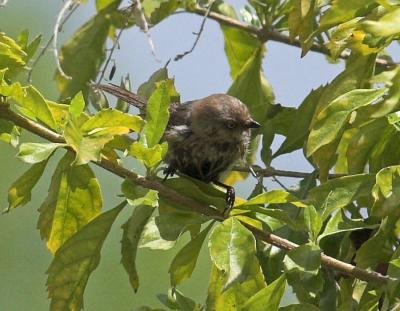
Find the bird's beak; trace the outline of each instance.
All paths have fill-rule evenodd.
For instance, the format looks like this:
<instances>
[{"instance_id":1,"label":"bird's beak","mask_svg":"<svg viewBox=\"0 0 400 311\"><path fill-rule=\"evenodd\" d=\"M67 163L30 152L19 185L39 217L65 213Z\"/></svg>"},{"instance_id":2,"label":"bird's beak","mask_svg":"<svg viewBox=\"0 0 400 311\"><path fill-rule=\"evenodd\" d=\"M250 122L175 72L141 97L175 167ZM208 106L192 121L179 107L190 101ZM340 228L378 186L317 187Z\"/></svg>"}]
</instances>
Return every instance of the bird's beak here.
<instances>
[{"instance_id":1,"label":"bird's beak","mask_svg":"<svg viewBox=\"0 0 400 311\"><path fill-rule=\"evenodd\" d=\"M248 128L259 128L261 125L256 121L255 120L251 119L249 123L247 125Z\"/></svg>"}]
</instances>

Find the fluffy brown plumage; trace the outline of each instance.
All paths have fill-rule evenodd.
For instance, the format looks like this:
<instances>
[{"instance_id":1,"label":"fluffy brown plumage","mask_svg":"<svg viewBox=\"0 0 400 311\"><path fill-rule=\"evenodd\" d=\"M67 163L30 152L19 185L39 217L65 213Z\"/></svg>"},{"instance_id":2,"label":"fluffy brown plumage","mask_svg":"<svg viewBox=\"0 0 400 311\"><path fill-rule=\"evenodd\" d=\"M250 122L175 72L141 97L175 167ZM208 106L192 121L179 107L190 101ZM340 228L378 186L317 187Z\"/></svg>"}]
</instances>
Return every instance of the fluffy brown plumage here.
<instances>
[{"instance_id":1,"label":"fluffy brown plumage","mask_svg":"<svg viewBox=\"0 0 400 311\"><path fill-rule=\"evenodd\" d=\"M165 161L169 166L165 171L166 177L173 174L177 171L205 182L213 182L227 189L228 208L233 205L234 197L234 188L221 184L218 180L221 174L226 171L241 158L243 158L248 148L251 128L257 128L261 125L252 119L247 107L239 100L226 94L215 94L204 98L184 103L175 103L170 106L170 117L164 137L169 146L168 152ZM137 107L141 108L145 107L145 102L136 95L113 85L101 85L97 87L110 93Z\"/></svg>"}]
</instances>

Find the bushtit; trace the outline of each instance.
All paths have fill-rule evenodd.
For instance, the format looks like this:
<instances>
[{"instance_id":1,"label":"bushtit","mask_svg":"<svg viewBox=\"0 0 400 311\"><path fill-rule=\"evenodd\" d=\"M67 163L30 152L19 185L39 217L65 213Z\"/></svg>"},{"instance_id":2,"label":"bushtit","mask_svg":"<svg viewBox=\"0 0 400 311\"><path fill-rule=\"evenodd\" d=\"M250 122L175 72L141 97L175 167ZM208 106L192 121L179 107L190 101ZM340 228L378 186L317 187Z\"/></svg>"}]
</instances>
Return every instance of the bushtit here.
<instances>
[{"instance_id":1,"label":"bushtit","mask_svg":"<svg viewBox=\"0 0 400 311\"><path fill-rule=\"evenodd\" d=\"M227 170L240 159L245 156L250 138L250 128L260 128L260 124L252 119L247 107L239 100L234 97L223 94L215 94L204 98L184 103L172 103L169 108L170 118L163 138L167 141L169 146L165 161L169 165L165 171L166 177L171 176L177 171L205 182L210 182L223 187L227 190L228 211L233 205L235 196L234 188L223 184L219 180L220 175ZM114 85L99 85L98 88L116 96L129 103L139 108L144 108L146 102L135 94Z\"/></svg>"}]
</instances>

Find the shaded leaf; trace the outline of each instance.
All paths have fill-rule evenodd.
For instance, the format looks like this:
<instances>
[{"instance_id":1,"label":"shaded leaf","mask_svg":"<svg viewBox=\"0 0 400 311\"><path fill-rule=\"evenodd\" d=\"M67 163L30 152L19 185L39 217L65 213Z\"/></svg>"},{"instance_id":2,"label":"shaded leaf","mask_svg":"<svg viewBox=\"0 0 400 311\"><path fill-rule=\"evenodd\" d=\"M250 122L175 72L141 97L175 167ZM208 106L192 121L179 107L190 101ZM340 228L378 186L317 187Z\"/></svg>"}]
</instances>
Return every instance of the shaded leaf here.
<instances>
[{"instance_id":1,"label":"shaded leaf","mask_svg":"<svg viewBox=\"0 0 400 311\"><path fill-rule=\"evenodd\" d=\"M38 181L42 175L48 161L43 161L33 165L22 175L12 184L8 191L8 204L9 202L8 210L24 205L31 200L31 191Z\"/></svg>"},{"instance_id":2,"label":"shaded leaf","mask_svg":"<svg viewBox=\"0 0 400 311\"><path fill-rule=\"evenodd\" d=\"M279 311L320 311L320 309L314 305L306 303L302 303L300 304L293 304L283 307L279 308Z\"/></svg>"},{"instance_id":3,"label":"shaded leaf","mask_svg":"<svg viewBox=\"0 0 400 311\"><path fill-rule=\"evenodd\" d=\"M156 83L168 79L168 73L167 69L163 67L152 74L148 81L147 81L141 85L139 87L137 91L137 95L148 100L156 88Z\"/></svg>"},{"instance_id":4,"label":"shaded leaf","mask_svg":"<svg viewBox=\"0 0 400 311\"><path fill-rule=\"evenodd\" d=\"M285 275L282 273L281 277L276 280L272 283L267 286L254 295L247 301L243 307L243 310L250 311L273 311L278 310L282 297L285 291L286 283Z\"/></svg>"},{"instance_id":5,"label":"shaded leaf","mask_svg":"<svg viewBox=\"0 0 400 311\"><path fill-rule=\"evenodd\" d=\"M51 299L50 308L51 311L65 310L81 310L83 307L83 295L89 276L97 267L100 261L100 253L103 243L109 232L113 223L121 210L127 203L123 202L116 207L100 215L87 224L77 232L57 251L53 260L48 270L47 288Z\"/></svg>"},{"instance_id":6,"label":"shaded leaf","mask_svg":"<svg viewBox=\"0 0 400 311\"><path fill-rule=\"evenodd\" d=\"M123 230L123 234L121 242L121 251L122 257L121 262L129 276L130 283L135 292L136 292L139 286L139 279L136 267L136 257L138 244L143 230L145 226L152 214L154 210L154 208L148 205L138 205L134 210L132 215L124 225L122 226Z\"/></svg>"},{"instance_id":7,"label":"shaded leaf","mask_svg":"<svg viewBox=\"0 0 400 311\"><path fill-rule=\"evenodd\" d=\"M380 37L397 36L400 32L400 26L398 22L400 15L400 9L396 9L389 12L384 15L376 21L370 20L366 20L361 23L362 29L371 34L375 36Z\"/></svg>"},{"instance_id":8,"label":"shaded leaf","mask_svg":"<svg viewBox=\"0 0 400 311\"><path fill-rule=\"evenodd\" d=\"M71 166L74 156L70 153L66 153L59 163L53 175L47 197L39 209L40 213L38 225L42 238L47 240L47 245L51 252L55 253L61 245L91 220L99 214L102 206L102 200L100 187L98 182L89 166L85 165L79 166Z\"/></svg>"},{"instance_id":9,"label":"shaded leaf","mask_svg":"<svg viewBox=\"0 0 400 311\"><path fill-rule=\"evenodd\" d=\"M185 245L176 255L172 261L169 269L171 285L174 287L179 284L186 279L190 277L195 267L201 248L208 233L211 228L213 223L211 223L200 233L194 238Z\"/></svg>"}]
</instances>

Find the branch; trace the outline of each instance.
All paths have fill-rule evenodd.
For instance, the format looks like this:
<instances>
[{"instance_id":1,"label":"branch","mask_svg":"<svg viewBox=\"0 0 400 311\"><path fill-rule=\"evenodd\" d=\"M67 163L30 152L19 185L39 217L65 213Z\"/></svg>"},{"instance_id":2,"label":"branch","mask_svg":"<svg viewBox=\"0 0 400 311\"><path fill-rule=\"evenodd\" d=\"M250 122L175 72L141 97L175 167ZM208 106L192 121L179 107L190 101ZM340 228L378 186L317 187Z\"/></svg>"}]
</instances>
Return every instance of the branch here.
<instances>
[{"instance_id":1,"label":"branch","mask_svg":"<svg viewBox=\"0 0 400 311\"><path fill-rule=\"evenodd\" d=\"M281 177L304 178L308 177L311 173L294 171L280 170L276 169L272 167L262 168L256 165L252 165L251 168L243 166L234 166L232 170L241 172L245 172L252 173L254 172L259 175L265 177L272 177L277 176ZM332 173L328 175L328 179L333 179L348 176L347 174L332 174Z\"/></svg>"},{"instance_id":2,"label":"branch","mask_svg":"<svg viewBox=\"0 0 400 311\"><path fill-rule=\"evenodd\" d=\"M269 41L273 41L297 47L301 47L301 42L297 39L291 40L288 36L281 33L273 29L267 29L259 27L254 26L215 12L210 12L207 17L216 21L221 24L236 28L257 36L260 40L264 42ZM324 46L314 42L309 50L325 55L330 56L329 50ZM376 59L376 64L380 65L384 67L392 67L398 64L382 59ZM198 14L204 16L207 10L198 6L194 10L186 12ZM342 52L338 58L347 59L350 54L346 52Z\"/></svg>"},{"instance_id":3,"label":"branch","mask_svg":"<svg viewBox=\"0 0 400 311\"><path fill-rule=\"evenodd\" d=\"M224 219L220 212L210 206L203 204L176 191L167 187L161 182L157 180L141 176L111 161L104 159L98 162L92 162L95 164L122 178L129 178L134 182L144 187L158 191L161 196L172 200L182 205L187 209L213 218L220 221ZM380 284L384 284L395 280L388 276L358 268L350 264L338 260L322 253L321 260L323 265L364 281ZM60 135L35 122L24 117L10 110L7 105L3 104L0 107L0 118L11 121L16 125L52 142L61 143L65 143L64 138ZM290 250L299 246L292 242L270 233L263 231L248 224L243 223L256 237L263 241L285 250ZM73 152L70 147L66 147L69 151Z\"/></svg>"}]
</instances>

